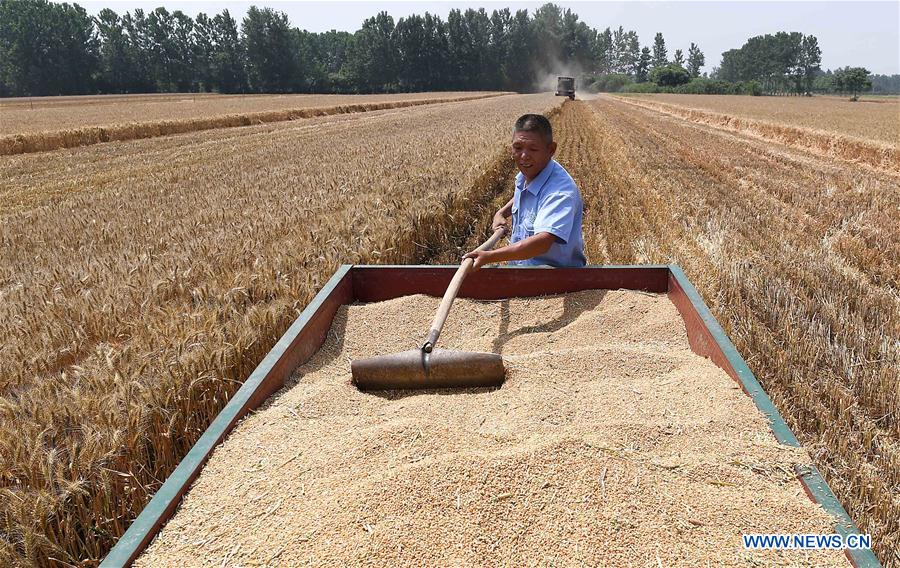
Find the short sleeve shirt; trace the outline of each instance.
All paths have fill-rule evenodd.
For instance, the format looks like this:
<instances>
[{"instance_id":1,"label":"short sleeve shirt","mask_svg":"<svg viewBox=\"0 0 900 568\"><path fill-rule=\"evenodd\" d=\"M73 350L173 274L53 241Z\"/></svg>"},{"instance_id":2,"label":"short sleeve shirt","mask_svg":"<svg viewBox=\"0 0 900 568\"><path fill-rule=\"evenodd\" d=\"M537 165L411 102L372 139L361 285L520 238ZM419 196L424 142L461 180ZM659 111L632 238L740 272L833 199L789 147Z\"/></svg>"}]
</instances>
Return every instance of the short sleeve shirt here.
<instances>
[{"instance_id":1,"label":"short sleeve shirt","mask_svg":"<svg viewBox=\"0 0 900 568\"><path fill-rule=\"evenodd\" d=\"M512 212L513 224L511 243L517 242L541 232L551 233L556 239L546 253L530 259L510 262L511 265L522 266L545 265L556 267L581 267L586 264L582 232L583 202L579 191L574 181L565 169L556 160L551 160L538 176L528 185L521 171L516 177Z\"/></svg>"}]
</instances>

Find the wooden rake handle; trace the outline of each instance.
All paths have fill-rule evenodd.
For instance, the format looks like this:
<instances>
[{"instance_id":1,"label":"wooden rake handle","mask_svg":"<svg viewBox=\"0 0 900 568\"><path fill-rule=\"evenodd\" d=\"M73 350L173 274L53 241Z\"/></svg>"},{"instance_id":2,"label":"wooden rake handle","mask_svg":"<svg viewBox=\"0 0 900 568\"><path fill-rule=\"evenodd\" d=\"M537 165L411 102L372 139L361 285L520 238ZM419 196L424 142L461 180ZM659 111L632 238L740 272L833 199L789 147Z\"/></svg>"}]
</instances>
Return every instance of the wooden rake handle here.
<instances>
[{"instance_id":1,"label":"wooden rake handle","mask_svg":"<svg viewBox=\"0 0 900 568\"><path fill-rule=\"evenodd\" d=\"M463 281L470 271L474 263L474 259L468 258L462 261L447 289L433 321L427 338L421 349L426 353L431 353L437 341L455 299ZM475 250L480 251L492 249L506 232L506 227L501 227L493 232L491 237Z\"/></svg>"}]
</instances>

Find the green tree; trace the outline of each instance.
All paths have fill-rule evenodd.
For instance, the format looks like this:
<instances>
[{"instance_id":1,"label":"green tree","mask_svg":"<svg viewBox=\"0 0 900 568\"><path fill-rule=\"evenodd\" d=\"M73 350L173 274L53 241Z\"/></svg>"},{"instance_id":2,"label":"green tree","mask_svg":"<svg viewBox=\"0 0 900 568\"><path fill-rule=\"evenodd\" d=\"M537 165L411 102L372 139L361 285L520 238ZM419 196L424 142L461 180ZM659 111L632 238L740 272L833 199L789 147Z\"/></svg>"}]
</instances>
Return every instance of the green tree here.
<instances>
[{"instance_id":1,"label":"green tree","mask_svg":"<svg viewBox=\"0 0 900 568\"><path fill-rule=\"evenodd\" d=\"M353 84L348 75L347 64L352 47L353 35L348 32L332 30L320 34L310 34L315 46L314 52L310 54L314 60L308 61L307 68L315 67L314 75L321 76L321 83L315 88L324 92L352 92Z\"/></svg>"},{"instance_id":2,"label":"green tree","mask_svg":"<svg viewBox=\"0 0 900 568\"><path fill-rule=\"evenodd\" d=\"M689 49L688 55L687 68L692 77L695 78L699 77L700 73L700 69L705 63L705 57L704 55L697 45L692 42Z\"/></svg>"},{"instance_id":3,"label":"green tree","mask_svg":"<svg viewBox=\"0 0 900 568\"><path fill-rule=\"evenodd\" d=\"M426 42L426 34L423 17L416 15L412 15L398 21L394 30L394 38L393 42L397 49L398 80L400 89L404 91L420 91L425 89L428 76L428 63L427 54L423 48Z\"/></svg>"},{"instance_id":4,"label":"green tree","mask_svg":"<svg viewBox=\"0 0 900 568\"><path fill-rule=\"evenodd\" d=\"M789 90L802 91L804 87L807 71L814 76L814 70L818 65L817 60L821 56L816 43L811 39L806 41L809 52L804 51L804 36L798 32L778 32L749 38L741 48L723 53L722 63L716 74L716 78L733 82L758 81L762 86L763 91L771 93Z\"/></svg>"},{"instance_id":5,"label":"green tree","mask_svg":"<svg viewBox=\"0 0 900 568\"><path fill-rule=\"evenodd\" d=\"M685 66L685 61L682 49L676 49L673 59L673 63L678 66L683 67Z\"/></svg>"},{"instance_id":6,"label":"green tree","mask_svg":"<svg viewBox=\"0 0 900 568\"><path fill-rule=\"evenodd\" d=\"M869 77L872 82L872 89L873 93L884 94L900 94L900 74L884 75L886 74L874 74Z\"/></svg>"},{"instance_id":7,"label":"green tree","mask_svg":"<svg viewBox=\"0 0 900 568\"><path fill-rule=\"evenodd\" d=\"M626 47L622 57L622 67L625 72L635 77L637 76L640 66L641 50L638 36L636 32L632 30L627 32L625 36L626 43Z\"/></svg>"},{"instance_id":8,"label":"green tree","mask_svg":"<svg viewBox=\"0 0 900 568\"><path fill-rule=\"evenodd\" d=\"M298 72L295 76L291 86L291 92L308 92L315 93L326 92L328 88L327 74L324 67L324 56L321 52L318 34L296 28L292 29L293 50Z\"/></svg>"},{"instance_id":9,"label":"green tree","mask_svg":"<svg viewBox=\"0 0 900 568\"><path fill-rule=\"evenodd\" d=\"M46 0L0 0L0 80L13 95L62 95L88 93L93 90L95 77L100 73L99 58L99 42L93 21L81 6L64 3L51 3Z\"/></svg>"},{"instance_id":10,"label":"green tree","mask_svg":"<svg viewBox=\"0 0 900 568\"><path fill-rule=\"evenodd\" d=\"M650 72L650 80L660 86L669 86L673 87L690 82L690 75L686 69L677 65L671 64L655 68Z\"/></svg>"},{"instance_id":11,"label":"green tree","mask_svg":"<svg viewBox=\"0 0 900 568\"><path fill-rule=\"evenodd\" d=\"M194 42L194 21L181 11L177 10L171 13L174 21L173 34L170 40L172 44L171 75L176 90L180 92L197 91L199 81L205 76L197 73L195 58L196 54L196 46ZM200 73L205 73L205 68Z\"/></svg>"},{"instance_id":12,"label":"green tree","mask_svg":"<svg viewBox=\"0 0 900 568\"><path fill-rule=\"evenodd\" d=\"M361 29L354 34L354 40L349 61L349 66L353 79L360 90L364 92L381 92L395 90L397 81L397 73L396 48L393 42L393 34L395 26L393 18L383 10L374 17L365 20Z\"/></svg>"},{"instance_id":13,"label":"green tree","mask_svg":"<svg viewBox=\"0 0 900 568\"><path fill-rule=\"evenodd\" d=\"M780 52L784 51L777 38L770 34L750 38L747 43L748 51L745 70L745 79L760 81L765 91L771 93L777 92L781 89L781 85L785 83L787 70L783 63L783 57Z\"/></svg>"},{"instance_id":14,"label":"green tree","mask_svg":"<svg viewBox=\"0 0 900 568\"><path fill-rule=\"evenodd\" d=\"M157 82L153 74L153 68L151 58L151 41L147 18L141 9L135 9L133 14L126 12L122 17L122 24L129 37L129 47L131 54L131 61L133 65L131 80L128 88L129 92L157 92Z\"/></svg>"},{"instance_id":15,"label":"green tree","mask_svg":"<svg viewBox=\"0 0 900 568\"><path fill-rule=\"evenodd\" d=\"M296 55L296 38L291 29L286 14L267 8L261 9L251 6L242 23L242 31L246 56L248 77L251 88L258 92L270 92L279 93L290 92L298 85L301 71Z\"/></svg>"},{"instance_id":16,"label":"green tree","mask_svg":"<svg viewBox=\"0 0 900 568\"><path fill-rule=\"evenodd\" d=\"M448 64L448 40L446 24L439 16L430 14L426 12L423 23L425 32L425 43L422 50L426 54L427 66L427 79L426 84L430 90L440 90L445 89L448 83L444 73Z\"/></svg>"},{"instance_id":17,"label":"green tree","mask_svg":"<svg viewBox=\"0 0 900 568\"><path fill-rule=\"evenodd\" d=\"M643 83L648 82L650 66L652 59L650 48L646 46L642 48L639 60L636 76L636 83Z\"/></svg>"},{"instance_id":18,"label":"green tree","mask_svg":"<svg viewBox=\"0 0 900 568\"><path fill-rule=\"evenodd\" d=\"M180 11L171 12L160 6L149 13L143 23L147 49L145 53L149 56L150 68L157 90L185 92L195 90L196 74L194 70L193 20Z\"/></svg>"},{"instance_id":19,"label":"green tree","mask_svg":"<svg viewBox=\"0 0 900 568\"><path fill-rule=\"evenodd\" d=\"M159 7L147 14L146 18L141 21L142 27L142 34L146 47L144 51L150 67L151 77L155 84L155 90L165 92L174 90L172 71L170 62L174 55L174 47L171 39L174 33L174 19L169 11L163 7Z\"/></svg>"},{"instance_id":20,"label":"green tree","mask_svg":"<svg viewBox=\"0 0 900 568\"><path fill-rule=\"evenodd\" d=\"M211 62L213 81L221 93L243 93L248 89L246 63L246 55L236 21L226 8L222 13L215 16L212 21L213 50Z\"/></svg>"},{"instance_id":21,"label":"green tree","mask_svg":"<svg viewBox=\"0 0 900 568\"><path fill-rule=\"evenodd\" d=\"M602 33L598 33L595 42L593 51L595 63L595 71L601 74L608 74L612 72L612 63L611 59L612 45L612 33L608 26Z\"/></svg>"},{"instance_id":22,"label":"green tree","mask_svg":"<svg viewBox=\"0 0 900 568\"><path fill-rule=\"evenodd\" d=\"M572 10L567 8L562 14L562 29L561 46L563 62L584 70L590 69L592 61L592 46L596 32L587 26Z\"/></svg>"},{"instance_id":23,"label":"green tree","mask_svg":"<svg viewBox=\"0 0 900 568\"><path fill-rule=\"evenodd\" d=\"M798 32L778 32L775 36L776 45L780 66L776 71L786 80L782 85L783 91L792 90L797 93L803 92L804 70L801 64L802 46L803 35Z\"/></svg>"},{"instance_id":24,"label":"green tree","mask_svg":"<svg viewBox=\"0 0 900 568\"><path fill-rule=\"evenodd\" d=\"M448 14L446 26L447 34L447 63L445 71L448 86L453 89L467 89L469 78L465 63L468 57L469 47L471 43L465 23L462 11L458 9L451 9Z\"/></svg>"},{"instance_id":25,"label":"green tree","mask_svg":"<svg viewBox=\"0 0 900 568\"><path fill-rule=\"evenodd\" d=\"M480 90L488 90L495 85L494 70L490 66L490 20L484 8L474 9L469 8L463 13L463 20L470 42L465 51L464 67L467 71L468 81L468 88Z\"/></svg>"},{"instance_id":26,"label":"green tree","mask_svg":"<svg viewBox=\"0 0 900 568\"><path fill-rule=\"evenodd\" d=\"M555 73L559 63L563 60L562 42L563 28L562 10L554 4L548 3L535 10L531 23L532 31L532 36L535 42L535 47L533 65L543 73Z\"/></svg>"},{"instance_id":27,"label":"green tree","mask_svg":"<svg viewBox=\"0 0 900 568\"><path fill-rule=\"evenodd\" d=\"M817 38L811 35L807 35L802 38L800 54L800 67L804 84L804 88L806 92L810 92L815 78L821 70L821 49L819 48Z\"/></svg>"},{"instance_id":28,"label":"green tree","mask_svg":"<svg viewBox=\"0 0 900 568\"><path fill-rule=\"evenodd\" d=\"M627 53L628 49L628 34L621 25L613 33L613 51L611 59L613 66L613 72L620 74L629 74L631 71Z\"/></svg>"},{"instance_id":29,"label":"green tree","mask_svg":"<svg viewBox=\"0 0 900 568\"><path fill-rule=\"evenodd\" d=\"M510 88L509 72L510 40L509 36L512 20L512 14L508 8L492 11L490 22L490 51L488 59L490 68L494 69L494 85L499 85L504 89Z\"/></svg>"},{"instance_id":30,"label":"green tree","mask_svg":"<svg viewBox=\"0 0 900 568\"><path fill-rule=\"evenodd\" d=\"M848 67L837 70L834 74L834 84L839 91L851 94L851 100L857 100L860 93L870 90L873 84L869 78L870 74L868 70L862 67Z\"/></svg>"},{"instance_id":31,"label":"green tree","mask_svg":"<svg viewBox=\"0 0 900 568\"><path fill-rule=\"evenodd\" d=\"M95 23L100 41L99 53L100 57L100 72L99 81L101 89L105 92L126 93L133 84L134 63L133 49L122 20L112 9L104 8L95 19Z\"/></svg>"},{"instance_id":32,"label":"green tree","mask_svg":"<svg viewBox=\"0 0 900 568\"><path fill-rule=\"evenodd\" d=\"M658 32L655 36L654 40L652 66L654 68L662 67L668 64L667 55L667 51L664 38L661 32Z\"/></svg>"},{"instance_id":33,"label":"green tree","mask_svg":"<svg viewBox=\"0 0 900 568\"><path fill-rule=\"evenodd\" d=\"M834 81L834 74L830 71L816 76L813 82L812 89L814 92L829 93L835 91L836 87Z\"/></svg>"},{"instance_id":34,"label":"green tree","mask_svg":"<svg viewBox=\"0 0 900 568\"><path fill-rule=\"evenodd\" d=\"M507 66L507 72L510 87L514 90L523 92L531 90L535 87L535 69L532 63L536 46L532 33L531 21L526 9L517 10L510 23L509 36L510 51Z\"/></svg>"},{"instance_id":35,"label":"green tree","mask_svg":"<svg viewBox=\"0 0 900 568\"><path fill-rule=\"evenodd\" d=\"M210 92L215 88L214 66L213 59L215 51L214 28L213 20L202 12L197 14L194 21L193 36L194 58L194 71L201 91Z\"/></svg>"},{"instance_id":36,"label":"green tree","mask_svg":"<svg viewBox=\"0 0 900 568\"><path fill-rule=\"evenodd\" d=\"M743 51L740 49L733 49L727 51L722 54L722 60L719 67L713 73L714 78L730 82L737 82L742 81L744 76L745 58Z\"/></svg>"},{"instance_id":37,"label":"green tree","mask_svg":"<svg viewBox=\"0 0 900 568\"><path fill-rule=\"evenodd\" d=\"M604 75L591 86L595 91L602 92L618 92L631 83L631 78L627 75L615 73Z\"/></svg>"}]
</instances>

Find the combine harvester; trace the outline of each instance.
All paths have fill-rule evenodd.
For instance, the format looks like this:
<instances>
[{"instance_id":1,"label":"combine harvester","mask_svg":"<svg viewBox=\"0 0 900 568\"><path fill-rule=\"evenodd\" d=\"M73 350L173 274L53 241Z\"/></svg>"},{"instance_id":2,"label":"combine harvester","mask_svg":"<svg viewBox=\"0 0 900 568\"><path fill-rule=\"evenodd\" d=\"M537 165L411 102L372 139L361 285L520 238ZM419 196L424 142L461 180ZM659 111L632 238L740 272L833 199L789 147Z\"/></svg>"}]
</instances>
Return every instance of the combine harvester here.
<instances>
[{"instance_id":1,"label":"combine harvester","mask_svg":"<svg viewBox=\"0 0 900 568\"><path fill-rule=\"evenodd\" d=\"M557 80L557 88L555 94L557 96L566 96L571 100L575 100L575 79L572 77L559 76Z\"/></svg>"},{"instance_id":2,"label":"combine harvester","mask_svg":"<svg viewBox=\"0 0 900 568\"><path fill-rule=\"evenodd\" d=\"M609 539L611 546L624 538L649 516L675 514L678 507L666 502L686 481L695 482L708 464L720 459L725 464L736 447L700 436L700 445L711 451L709 461L687 459L697 447L670 450L684 462L670 463L642 456L643 449L663 447L674 433L661 426L655 440L638 443L614 423L603 437L595 438L578 423L610 416L632 403L621 424L638 429L668 416L676 428L704 430L703 403L715 394L696 390L677 407L667 408L659 392L679 393L679 381L691 384L692 371L670 378L672 364L651 359L655 349L673 349L673 362L691 360L706 373L727 373L721 382L722 400L736 401L765 418L753 418L762 428L751 441L745 432L738 437L749 446L763 445L771 455L796 455L799 443L682 270L675 265L599 266L554 269L507 267L481 269L449 286L459 268L452 266L371 266L342 265L253 372L167 480L103 562L102 566L129 566L137 560L140 566L169 565L178 545L212 565L251 564L249 549L272 547L252 562L273 565L297 564L307 546L331 546L331 552L351 555L379 543L401 555L407 547L430 541L425 553L450 555L417 557L416 564L445 564L451 558L466 564L507 560L515 564L542 562L539 551L526 558L491 557L495 550L537 550L576 538L589 539L605 526L620 536ZM350 358L387 356L423 323L434 308L434 297L458 294L459 303L448 325L457 317L456 328L443 330L444 345L457 348L502 351L508 377L499 387L466 390L383 394L361 392L350 384ZM734 528L769 522L755 508L766 500L760 495L739 495L741 482L715 479L699 481L712 495L705 499L710 514L700 518L688 515L674 527L652 521L644 540L665 539L675 533L686 534L687 549L709 543L727 513L738 519L726 537L738 549L740 540ZM753 462L733 466L764 488L770 485L795 499L786 511L808 511L827 530L845 537L860 534L815 467L810 464L785 472L770 471ZM315 420L325 428L323 436L339 437L329 447L340 463L358 463L359 470L341 471L315 436L288 447L289 455L270 462L264 456L278 444L276 437L255 435L256 445L239 446L245 425L270 424L288 438ZM482 468L465 486L434 506L435 494L444 496L442 476L447 460L461 455ZM572 405L609 381L634 380L633 386L613 393L620 398L603 407L583 409ZM523 393L515 404L502 404L513 415L538 406L543 414L533 422L503 423L509 417L487 414L479 420L478 413L515 392ZM367 501L363 511L377 509L385 500L409 498L420 505L395 507L393 515L383 515L372 521L353 520L358 501ZM563 456L578 460L583 454L610 461L573 468L536 460L535 455L552 446ZM351 509L349 521L332 523L333 532L296 534L279 544L278 537L308 521L318 527L329 514L332 521ZM387 454L430 440L432 452L401 459L395 471L378 464ZM869 549L847 549L828 558L860 567L880 566ZM279 406L279 398L291 395L286 382L327 402L324 410L295 403ZM324 498L327 502L321 518L286 516L274 521L287 508ZM402 429L403 443L387 449L382 444L397 432L385 432L385 414L400 413L399 425L419 432L412 436ZM653 491L660 480L664 481L658 508L629 514L631 506ZM236 475L236 492L217 482L205 483L201 471L218 446L222 446L208 467L210 475ZM328 476L341 478L327 490L346 488L347 493L336 497L292 483L313 483ZM523 519L520 512L540 501L563 516L579 510L583 516L545 522L543 505ZM423 405L448 413L449 422L439 428L425 415L402 410ZM580 440L533 441L538 429L551 435L566 428L582 433ZM647 557L629 558L627 545L619 555L594 554L613 564L644 564ZM423 478L432 482L417 495L415 490L393 488L392 482L404 483ZM582 356L582 377L561 376L559 370ZM186 494L184 509L200 510L200 520L180 520L176 512ZM419 376L417 353L413 352L414 388L427 387L427 372ZM513 440L497 450L467 452L466 444L490 444ZM818 564L817 557L788 556L802 552L785 551L781 561ZM562 314L558 326L541 319L548 307L558 306ZM318 381L324 366L340 369L339 382ZM630 321L639 323L633 343L617 332ZM451 444L431 438L441 432L464 441L463 447L448 449ZM657 325L647 317L649 305L672 318ZM459 373L458 363L471 360L471 354L461 352L448 359ZM223 455L247 460L244 466L216 463ZM478 379L496 385L497 366L493 366ZM435 341L450 307L438 311L437 332L428 336ZM528 470L540 475L557 470L558 479L526 478ZM597 518L590 506L613 510L613 516ZM596 331L601 339L589 337L591 327L602 321L613 322ZM631 497L622 500L614 487L618 478ZM630 365L636 361L657 370L656 377ZM525 349L533 336L543 342L534 353ZM568 549L591 558L591 545ZM174 536L168 538L162 528L172 517ZM336 556L308 554L324 563L333 562ZM492 464L511 459L513 466L492 470ZM616 320L603 311L604 304L619 310ZM459 460L445 470L458 473L466 464ZM503 475L513 483L494 494ZM452 409L461 400L475 401L462 411ZM568 479L580 480L578 488L567 493ZM389 314L401 321L378 321L379 314ZM691 553L682 552L681 565L691 564ZM141 558L141 554L162 531L161 539ZM454 520L447 528L433 526L445 518ZM255 513L248 508L255 499L263 502ZM373 408L378 409L369 419L357 416ZM690 500L694 494L688 485L681 498ZM406 312L396 310L405 301L412 302ZM635 468L650 475L642 478L633 477ZM632 474L616 478L616 467ZM459 324L466 315L478 315L470 322ZM247 417L227 442L223 444L237 424ZM623 363L613 377L612 367L618 361ZM354 381L365 370L353 369ZM204 548L215 544L216 556ZM544 347L559 354L544 356ZM654 404L657 414L645 419ZM396 358L400 365L409 365L408 359ZM562 559L563 564L576 561L574 556ZM186 566L197 561L179 557ZM551 390L556 380L565 388ZM401 339L381 337L392 332ZM672 552L663 544L658 553ZM591 351L605 340L607 347ZM678 417L692 415L695 423ZM156 548L161 557L149 558ZM621 433L620 441L607 438ZM527 523L541 528L528 531ZM309 375L294 372L302 367ZM241 544L254 537L253 545ZM553 335L568 330L569 336ZM374 361L380 370L384 361ZM512 543L502 541L512 534ZM683 336L684 346L675 345Z\"/></svg>"}]
</instances>

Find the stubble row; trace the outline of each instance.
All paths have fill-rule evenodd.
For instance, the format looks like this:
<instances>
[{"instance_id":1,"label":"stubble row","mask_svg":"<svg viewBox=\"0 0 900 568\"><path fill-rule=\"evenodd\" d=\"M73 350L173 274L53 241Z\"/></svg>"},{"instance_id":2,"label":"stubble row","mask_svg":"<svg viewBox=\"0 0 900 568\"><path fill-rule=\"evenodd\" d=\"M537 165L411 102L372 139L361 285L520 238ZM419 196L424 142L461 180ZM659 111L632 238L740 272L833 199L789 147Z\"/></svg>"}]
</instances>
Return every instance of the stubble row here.
<instances>
[{"instance_id":1,"label":"stubble row","mask_svg":"<svg viewBox=\"0 0 900 568\"><path fill-rule=\"evenodd\" d=\"M900 207L900 180L897 176L723 130L707 127L609 98L567 107L561 116L560 161L568 167L586 195L585 238L589 260L595 263L675 262L682 265L802 443L808 448L839 499L863 531L871 534L882 562L898 564L892 553L900 546L900 397L900 300L900 236L895 219Z\"/></svg>"}]
</instances>

